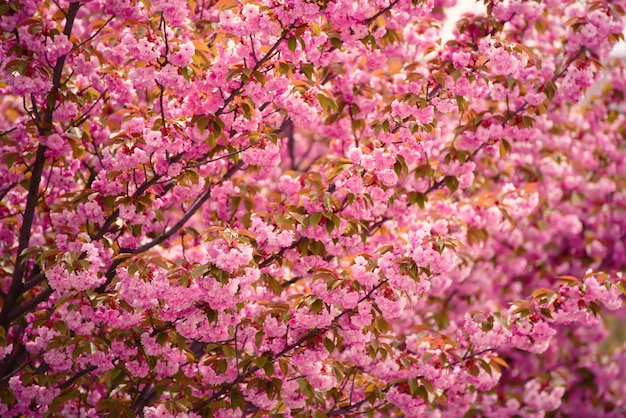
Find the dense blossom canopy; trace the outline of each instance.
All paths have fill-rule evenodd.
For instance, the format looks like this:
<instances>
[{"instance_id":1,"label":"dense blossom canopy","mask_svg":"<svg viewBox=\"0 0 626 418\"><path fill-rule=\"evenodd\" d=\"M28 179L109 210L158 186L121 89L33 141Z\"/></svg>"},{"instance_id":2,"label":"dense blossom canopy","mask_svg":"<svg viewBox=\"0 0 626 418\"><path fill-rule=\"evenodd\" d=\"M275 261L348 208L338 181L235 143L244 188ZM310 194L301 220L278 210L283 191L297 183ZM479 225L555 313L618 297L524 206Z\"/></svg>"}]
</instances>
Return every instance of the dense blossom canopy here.
<instances>
[{"instance_id":1,"label":"dense blossom canopy","mask_svg":"<svg viewBox=\"0 0 626 418\"><path fill-rule=\"evenodd\" d=\"M0 3L0 416L291 417L367 416L460 417L624 416L626 412L626 352L618 336L608 339L611 321L620 318L625 282L620 273L626 266L626 73L624 63L608 57L624 28L624 0L485 0L486 13L461 17L450 41L443 42L441 28L453 0L10 0Z\"/></svg>"}]
</instances>

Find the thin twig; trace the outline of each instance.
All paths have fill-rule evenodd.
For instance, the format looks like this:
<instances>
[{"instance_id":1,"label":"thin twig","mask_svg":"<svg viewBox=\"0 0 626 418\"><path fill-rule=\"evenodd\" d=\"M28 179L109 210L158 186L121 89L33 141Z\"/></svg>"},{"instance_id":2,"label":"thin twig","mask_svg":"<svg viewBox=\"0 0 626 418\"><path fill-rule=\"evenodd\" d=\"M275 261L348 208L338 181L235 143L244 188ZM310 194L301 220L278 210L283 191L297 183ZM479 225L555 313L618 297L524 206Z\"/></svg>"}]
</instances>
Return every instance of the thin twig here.
<instances>
[{"instance_id":1,"label":"thin twig","mask_svg":"<svg viewBox=\"0 0 626 418\"><path fill-rule=\"evenodd\" d=\"M369 25L370 23L374 22L377 18L393 8L399 1L400 0L393 0L388 6L382 9L378 12L369 18L365 20L365 23Z\"/></svg>"},{"instance_id":2,"label":"thin twig","mask_svg":"<svg viewBox=\"0 0 626 418\"><path fill-rule=\"evenodd\" d=\"M115 14L114 14L102 25L88 38L78 44L72 48L72 51L76 50L80 48L87 43L94 39L115 17Z\"/></svg>"}]
</instances>

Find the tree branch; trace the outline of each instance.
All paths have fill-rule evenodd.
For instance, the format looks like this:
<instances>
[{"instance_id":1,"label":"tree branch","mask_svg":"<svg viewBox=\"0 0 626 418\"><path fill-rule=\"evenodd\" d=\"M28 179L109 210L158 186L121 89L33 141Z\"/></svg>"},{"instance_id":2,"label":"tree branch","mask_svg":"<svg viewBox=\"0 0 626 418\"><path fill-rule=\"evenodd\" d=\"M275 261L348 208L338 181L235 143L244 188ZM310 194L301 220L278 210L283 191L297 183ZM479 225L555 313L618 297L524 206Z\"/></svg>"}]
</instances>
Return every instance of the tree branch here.
<instances>
[{"instance_id":1,"label":"tree branch","mask_svg":"<svg viewBox=\"0 0 626 418\"><path fill-rule=\"evenodd\" d=\"M45 153L47 149L44 145L40 144L37 151L31 175L26 204L19 236L15 266L9 290L3 304L0 314L0 325L6 329L10 322L9 317L11 311L13 311L22 291L22 284L26 263L26 258L22 253L28 246L31 234L31 230L35 217L39 194L39 188L46 160ZM61 81L63 69L67 55L62 55L57 60L53 71L52 88L48 94L47 107L43 118L44 126L39 128L41 135L45 135L53 121L53 114ZM63 33L69 38L77 14L81 3L71 2L66 17L66 23Z\"/></svg>"},{"instance_id":2,"label":"tree branch","mask_svg":"<svg viewBox=\"0 0 626 418\"><path fill-rule=\"evenodd\" d=\"M369 25L370 24L375 21L378 17L391 10L399 1L400 0L393 0L388 6L382 9L378 12L369 18L365 20L365 23Z\"/></svg>"},{"instance_id":3,"label":"tree branch","mask_svg":"<svg viewBox=\"0 0 626 418\"><path fill-rule=\"evenodd\" d=\"M102 25L88 38L78 44L72 48L72 51L76 50L80 48L87 43L94 39L115 17L115 15L113 15Z\"/></svg>"}]
</instances>

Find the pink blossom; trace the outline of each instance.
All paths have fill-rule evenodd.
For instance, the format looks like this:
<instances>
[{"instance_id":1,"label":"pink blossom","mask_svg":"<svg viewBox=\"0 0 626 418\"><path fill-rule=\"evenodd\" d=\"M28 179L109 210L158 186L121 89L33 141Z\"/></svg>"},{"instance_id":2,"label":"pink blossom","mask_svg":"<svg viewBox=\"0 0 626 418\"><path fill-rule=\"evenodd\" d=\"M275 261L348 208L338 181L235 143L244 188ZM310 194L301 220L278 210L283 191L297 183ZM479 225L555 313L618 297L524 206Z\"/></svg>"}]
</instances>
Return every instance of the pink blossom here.
<instances>
[{"instance_id":1,"label":"pink blossom","mask_svg":"<svg viewBox=\"0 0 626 418\"><path fill-rule=\"evenodd\" d=\"M558 386L549 391L542 387L543 385L536 378L526 383L524 387L524 402L533 409L541 411L553 411L559 408L561 404L561 399L565 391L565 390L562 386Z\"/></svg>"},{"instance_id":2,"label":"pink blossom","mask_svg":"<svg viewBox=\"0 0 626 418\"><path fill-rule=\"evenodd\" d=\"M609 284L609 288L605 285L600 285L600 284L595 277L591 276L584 281L586 288L584 299L587 303L596 301L606 306L608 309L613 310L619 309L622 305L622 295L617 287Z\"/></svg>"},{"instance_id":3,"label":"pink blossom","mask_svg":"<svg viewBox=\"0 0 626 418\"><path fill-rule=\"evenodd\" d=\"M224 239L217 239L206 244L205 249L208 262L215 264L219 268L232 273L239 268L246 265L251 261L253 250L251 246L242 243L230 246Z\"/></svg>"},{"instance_id":4,"label":"pink blossom","mask_svg":"<svg viewBox=\"0 0 626 418\"><path fill-rule=\"evenodd\" d=\"M615 329L605 312L620 318L626 269L626 147L626 73L624 61L606 59L623 35L624 1L599 2L503 0L489 3L485 11L447 22L455 0L374 0L207 2L177 0L49 2L22 0L0 6L0 231L1 263L0 357L4 376L0 416L102 416L120 408L149 417L355 415L456 417L475 414L487 417L528 416L619 416L625 407L626 349L601 349ZM449 41L442 37L448 22L453 30Z\"/></svg>"},{"instance_id":5,"label":"pink blossom","mask_svg":"<svg viewBox=\"0 0 626 418\"><path fill-rule=\"evenodd\" d=\"M246 163L250 165L260 166L265 168L274 167L280 163L281 159L278 146L271 142L263 144L260 144L248 149L242 153L242 160Z\"/></svg>"},{"instance_id":6,"label":"pink blossom","mask_svg":"<svg viewBox=\"0 0 626 418\"><path fill-rule=\"evenodd\" d=\"M169 57L170 62L175 65L180 66L185 66L189 65L192 61L192 57L195 52L195 48L192 42L189 41L178 45L178 50Z\"/></svg>"}]
</instances>

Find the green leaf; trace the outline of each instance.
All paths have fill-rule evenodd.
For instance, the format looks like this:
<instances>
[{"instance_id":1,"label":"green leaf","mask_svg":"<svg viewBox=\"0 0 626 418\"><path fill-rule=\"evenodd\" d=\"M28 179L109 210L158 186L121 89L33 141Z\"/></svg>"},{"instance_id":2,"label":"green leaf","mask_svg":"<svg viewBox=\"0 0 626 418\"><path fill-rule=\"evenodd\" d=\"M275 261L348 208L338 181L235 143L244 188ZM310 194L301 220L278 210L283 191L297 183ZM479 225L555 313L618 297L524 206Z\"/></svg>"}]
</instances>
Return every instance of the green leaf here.
<instances>
[{"instance_id":1,"label":"green leaf","mask_svg":"<svg viewBox=\"0 0 626 418\"><path fill-rule=\"evenodd\" d=\"M320 312L324 306L324 302L320 299L317 299L311 306L311 310L316 314Z\"/></svg>"},{"instance_id":2,"label":"green leaf","mask_svg":"<svg viewBox=\"0 0 626 418\"><path fill-rule=\"evenodd\" d=\"M283 289L281 283L271 276L267 276L267 281L268 287L278 296L282 295L281 294Z\"/></svg>"},{"instance_id":3,"label":"green leaf","mask_svg":"<svg viewBox=\"0 0 626 418\"><path fill-rule=\"evenodd\" d=\"M313 226L317 226L320 222L322 218L322 214L321 212L317 212L312 214L309 216L309 225Z\"/></svg>"},{"instance_id":4,"label":"green leaf","mask_svg":"<svg viewBox=\"0 0 626 418\"><path fill-rule=\"evenodd\" d=\"M490 318L482 322L481 327L483 331L484 332L488 332L492 329L493 329L494 324L493 317L490 317Z\"/></svg>"},{"instance_id":5,"label":"green leaf","mask_svg":"<svg viewBox=\"0 0 626 418\"><path fill-rule=\"evenodd\" d=\"M244 115L247 119L251 119L252 115L252 108L249 103L244 101L244 102L241 103L241 108L244 114Z\"/></svg>"},{"instance_id":6,"label":"green leaf","mask_svg":"<svg viewBox=\"0 0 626 418\"><path fill-rule=\"evenodd\" d=\"M297 379L300 391L306 394L309 398L313 398L314 394L314 390L313 389L309 383L305 378L299 378Z\"/></svg>"},{"instance_id":7,"label":"green leaf","mask_svg":"<svg viewBox=\"0 0 626 418\"><path fill-rule=\"evenodd\" d=\"M478 358L478 362L481 368L491 376L492 374L492 369L490 365L485 360L479 359Z\"/></svg>"},{"instance_id":8,"label":"green leaf","mask_svg":"<svg viewBox=\"0 0 626 418\"><path fill-rule=\"evenodd\" d=\"M215 136L220 136L225 126L224 122L219 118L215 118L212 122L212 126Z\"/></svg>"},{"instance_id":9,"label":"green leaf","mask_svg":"<svg viewBox=\"0 0 626 418\"><path fill-rule=\"evenodd\" d=\"M295 52L297 46L297 42L296 37L292 35L287 41L288 43L288 47L291 52Z\"/></svg>"},{"instance_id":10,"label":"green leaf","mask_svg":"<svg viewBox=\"0 0 626 418\"><path fill-rule=\"evenodd\" d=\"M197 123L198 129L202 132L204 132L205 131L207 127L209 122L209 118L205 116L202 116L198 118Z\"/></svg>"},{"instance_id":11,"label":"green leaf","mask_svg":"<svg viewBox=\"0 0 626 418\"><path fill-rule=\"evenodd\" d=\"M254 361L257 367L262 368L265 366L268 360L267 357L262 356L260 357L259 357Z\"/></svg>"},{"instance_id":12,"label":"green leaf","mask_svg":"<svg viewBox=\"0 0 626 418\"><path fill-rule=\"evenodd\" d=\"M231 408L234 410L238 408L242 410L244 410L243 409L245 405L245 399L241 394L240 392L236 390L232 390L231 393Z\"/></svg>"},{"instance_id":13,"label":"green leaf","mask_svg":"<svg viewBox=\"0 0 626 418\"><path fill-rule=\"evenodd\" d=\"M454 176L447 176L444 178L444 182L450 191L452 193L453 193L458 189L459 185L458 179Z\"/></svg>"},{"instance_id":14,"label":"green leaf","mask_svg":"<svg viewBox=\"0 0 626 418\"><path fill-rule=\"evenodd\" d=\"M482 416L482 410L472 408L467 411L463 417L464 418L469 418L478 417Z\"/></svg>"},{"instance_id":15,"label":"green leaf","mask_svg":"<svg viewBox=\"0 0 626 418\"><path fill-rule=\"evenodd\" d=\"M500 143L500 147L499 152L501 157L503 158L508 154L511 152L511 146L509 142L507 140L503 139L502 139Z\"/></svg>"},{"instance_id":16,"label":"green leaf","mask_svg":"<svg viewBox=\"0 0 626 418\"><path fill-rule=\"evenodd\" d=\"M337 49L341 48L342 44L342 42L340 38L336 37L331 37L329 40L332 46Z\"/></svg>"},{"instance_id":17,"label":"green leaf","mask_svg":"<svg viewBox=\"0 0 626 418\"><path fill-rule=\"evenodd\" d=\"M335 229L339 229L339 228L341 225L341 218L338 216L333 214L332 217L332 221L334 225Z\"/></svg>"},{"instance_id":18,"label":"green leaf","mask_svg":"<svg viewBox=\"0 0 626 418\"><path fill-rule=\"evenodd\" d=\"M159 345L164 345L168 338L168 334L166 332L162 332L158 334L156 340Z\"/></svg>"},{"instance_id":19,"label":"green leaf","mask_svg":"<svg viewBox=\"0 0 626 418\"><path fill-rule=\"evenodd\" d=\"M304 63L300 65L300 70L304 73L307 78L307 79L312 81L313 77L314 67L310 64L304 64Z\"/></svg>"},{"instance_id":20,"label":"green leaf","mask_svg":"<svg viewBox=\"0 0 626 418\"><path fill-rule=\"evenodd\" d=\"M242 70L241 79L241 80L243 83L247 83L250 78L252 74L252 69L247 68Z\"/></svg>"},{"instance_id":21,"label":"green leaf","mask_svg":"<svg viewBox=\"0 0 626 418\"><path fill-rule=\"evenodd\" d=\"M549 80L550 81L547 81L544 87L544 92L550 101L553 99L557 90L557 86L556 85L553 81Z\"/></svg>"},{"instance_id":22,"label":"green leaf","mask_svg":"<svg viewBox=\"0 0 626 418\"><path fill-rule=\"evenodd\" d=\"M234 348L227 344L225 344L221 346L222 353L226 356L230 358L231 358L235 357L236 353Z\"/></svg>"},{"instance_id":23,"label":"green leaf","mask_svg":"<svg viewBox=\"0 0 626 418\"><path fill-rule=\"evenodd\" d=\"M331 220L327 218L325 223L326 229L329 235L331 234L334 228L334 224Z\"/></svg>"},{"instance_id":24,"label":"green leaf","mask_svg":"<svg viewBox=\"0 0 626 418\"><path fill-rule=\"evenodd\" d=\"M526 115L527 116L523 116L523 123L524 127L528 128L532 128L534 124L535 120L531 117Z\"/></svg>"},{"instance_id":25,"label":"green leaf","mask_svg":"<svg viewBox=\"0 0 626 418\"><path fill-rule=\"evenodd\" d=\"M55 321L53 325L55 329L61 333L62 334L67 334L68 329L66 324L62 321Z\"/></svg>"},{"instance_id":26,"label":"green leaf","mask_svg":"<svg viewBox=\"0 0 626 418\"><path fill-rule=\"evenodd\" d=\"M390 327L387 321L386 321L382 316L378 318L377 322L378 328L383 334L387 332L390 328Z\"/></svg>"},{"instance_id":27,"label":"green leaf","mask_svg":"<svg viewBox=\"0 0 626 418\"><path fill-rule=\"evenodd\" d=\"M7 168L11 168L16 160L19 154L17 153L7 153L5 157L6 164Z\"/></svg>"},{"instance_id":28,"label":"green leaf","mask_svg":"<svg viewBox=\"0 0 626 418\"><path fill-rule=\"evenodd\" d=\"M427 197L428 196L423 193L412 191L413 192L409 192L408 197L409 202L413 204L417 204L421 209L425 209L425 204L427 201Z\"/></svg>"},{"instance_id":29,"label":"green leaf","mask_svg":"<svg viewBox=\"0 0 626 418\"><path fill-rule=\"evenodd\" d=\"M197 278L201 276L202 276L209 271L209 265L202 265L195 268L194 269L191 274L192 278ZM130 275L130 270L129 273Z\"/></svg>"},{"instance_id":30,"label":"green leaf","mask_svg":"<svg viewBox=\"0 0 626 418\"><path fill-rule=\"evenodd\" d=\"M328 338L324 338L323 343L329 354L332 354L335 348L335 343L334 345L333 341Z\"/></svg>"},{"instance_id":31,"label":"green leaf","mask_svg":"<svg viewBox=\"0 0 626 418\"><path fill-rule=\"evenodd\" d=\"M469 374L475 377L478 376L479 372L480 373L479 367L474 364L470 366L468 370Z\"/></svg>"},{"instance_id":32,"label":"green leaf","mask_svg":"<svg viewBox=\"0 0 626 418\"><path fill-rule=\"evenodd\" d=\"M466 100L463 96L457 95L456 96L456 100L458 108L458 111L461 113L468 108L468 104Z\"/></svg>"},{"instance_id":33,"label":"green leaf","mask_svg":"<svg viewBox=\"0 0 626 418\"><path fill-rule=\"evenodd\" d=\"M135 263L129 265L127 271L129 276L131 277L136 273L138 272L138 265Z\"/></svg>"},{"instance_id":34,"label":"green leaf","mask_svg":"<svg viewBox=\"0 0 626 418\"><path fill-rule=\"evenodd\" d=\"M78 389L71 389L62 393L53 400L49 406L50 411L58 412L67 402L71 400L75 400L79 399L81 395Z\"/></svg>"},{"instance_id":35,"label":"green leaf","mask_svg":"<svg viewBox=\"0 0 626 418\"><path fill-rule=\"evenodd\" d=\"M290 65L284 62L280 62L279 65L279 70L281 74L285 75L289 73L290 69Z\"/></svg>"},{"instance_id":36,"label":"green leaf","mask_svg":"<svg viewBox=\"0 0 626 418\"><path fill-rule=\"evenodd\" d=\"M321 32L321 30L318 24L314 22L312 22L311 25L311 29L314 35L319 36L320 36Z\"/></svg>"},{"instance_id":37,"label":"green leaf","mask_svg":"<svg viewBox=\"0 0 626 418\"><path fill-rule=\"evenodd\" d=\"M266 81L265 75L262 72L258 71L254 71L254 76L257 81L263 86L265 85Z\"/></svg>"},{"instance_id":38,"label":"green leaf","mask_svg":"<svg viewBox=\"0 0 626 418\"><path fill-rule=\"evenodd\" d=\"M111 370L111 381L113 381L122 373L122 369L115 367L115 368Z\"/></svg>"},{"instance_id":39,"label":"green leaf","mask_svg":"<svg viewBox=\"0 0 626 418\"><path fill-rule=\"evenodd\" d=\"M425 387L421 385L416 388L414 396L418 396L423 399L425 403L428 403L429 399L427 398L429 397L428 392Z\"/></svg>"},{"instance_id":40,"label":"green leaf","mask_svg":"<svg viewBox=\"0 0 626 418\"><path fill-rule=\"evenodd\" d=\"M268 361L263 368L263 369L268 377L269 377L273 376L274 372L274 366L272 362L270 361Z\"/></svg>"},{"instance_id":41,"label":"green leaf","mask_svg":"<svg viewBox=\"0 0 626 418\"><path fill-rule=\"evenodd\" d=\"M115 196L108 195L110 196L105 196L102 201L105 206L110 209L114 208L115 204Z\"/></svg>"},{"instance_id":42,"label":"green leaf","mask_svg":"<svg viewBox=\"0 0 626 418\"><path fill-rule=\"evenodd\" d=\"M283 376L288 376L289 374L289 361L285 359L279 359L279 365Z\"/></svg>"},{"instance_id":43,"label":"green leaf","mask_svg":"<svg viewBox=\"0 0 626 418\"><path fill-rule=\"evenodd\" d=\"M615 284L615 286L622 292L625 297L626 295L626 287L624 283L623 282L620 282Z\"/></svg>"},{"instance_id":44,"label":"green leaf","mask_svg":"<svg viewBox=\"0 0 626 418\"><path fill-rule=\"evenodd\" d=\"M324 111L328 111L329 107L329 102L328 98L324 95L320 93L319 92L316 96L320 105Z\"/></svg>"}]
</instances>

